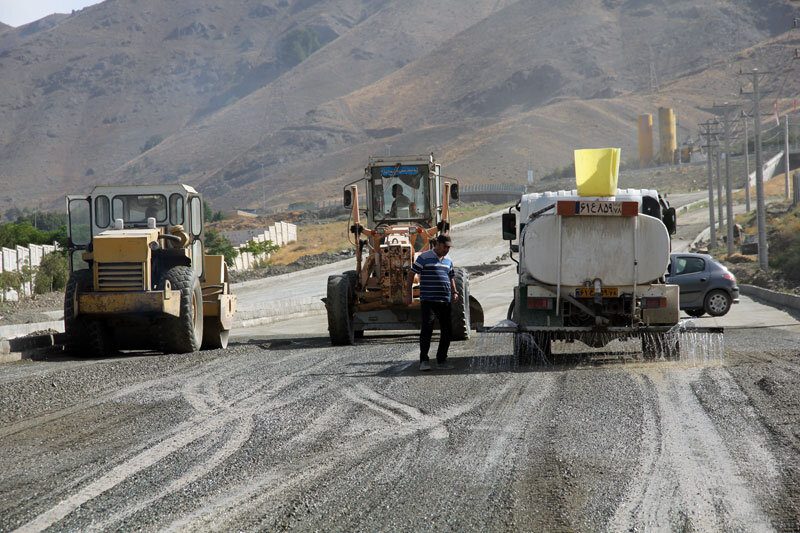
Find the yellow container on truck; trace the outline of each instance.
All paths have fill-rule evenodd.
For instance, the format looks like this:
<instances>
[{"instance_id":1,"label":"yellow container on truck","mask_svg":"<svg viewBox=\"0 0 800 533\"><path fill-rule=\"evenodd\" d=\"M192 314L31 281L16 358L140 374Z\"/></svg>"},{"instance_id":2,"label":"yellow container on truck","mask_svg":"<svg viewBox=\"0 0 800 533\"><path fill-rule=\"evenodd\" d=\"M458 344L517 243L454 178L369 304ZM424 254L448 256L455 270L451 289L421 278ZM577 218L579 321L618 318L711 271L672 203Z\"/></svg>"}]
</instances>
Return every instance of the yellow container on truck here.
<instances>
[{"instance_id":1,"label":"yellow container on truck","mask_svg":"<svg viewBox=\"0 0 800 533\"><path fill-rule=\"evenodd\" d=\"M574 157L577 187L578 196L613 196L617 188L620 154L620 148L603 148L601 149L580 149L574 151Z\"/></svg>"}]
</instances>

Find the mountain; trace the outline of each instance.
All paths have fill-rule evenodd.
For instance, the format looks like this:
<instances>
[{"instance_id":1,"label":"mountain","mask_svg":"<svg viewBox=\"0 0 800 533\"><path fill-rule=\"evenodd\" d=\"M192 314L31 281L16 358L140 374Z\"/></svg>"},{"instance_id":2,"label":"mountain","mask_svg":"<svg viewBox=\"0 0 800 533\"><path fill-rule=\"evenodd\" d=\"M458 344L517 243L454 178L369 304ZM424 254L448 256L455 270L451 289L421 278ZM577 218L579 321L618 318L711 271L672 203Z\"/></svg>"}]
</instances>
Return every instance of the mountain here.
<instances>
[{"instance_id":1,"label":"mountain","mask_svg":"<svg viewBox=\"0 0 800 533\"><path fill-rule=\"evenodd\" d=\"M24 27L0 31L0 182L5 186L0 208L54 201L67 192L87 191L95 183L149 183L180 180L199 186L217 207L255 207L266 192L270 206L337 196L343 184L356 177L370 154L435 151L450 173L468 182L508 181L521 173L532 149L538 170L567 163L573 147L592 145L634 146L636 114L664 105L675 106L681 124L693 124L708 115L703 110L726 83L738 91L738 81L728 69L728 61L747 64L749 47L771 59L793 47L787 33L793 11L789 0L598 0L550 2L539 0L262 0L219 3L208 0L110 0L24 31ZM650 64L657 75L660 93L650 94Z\"/></svg>"}]
</instances>

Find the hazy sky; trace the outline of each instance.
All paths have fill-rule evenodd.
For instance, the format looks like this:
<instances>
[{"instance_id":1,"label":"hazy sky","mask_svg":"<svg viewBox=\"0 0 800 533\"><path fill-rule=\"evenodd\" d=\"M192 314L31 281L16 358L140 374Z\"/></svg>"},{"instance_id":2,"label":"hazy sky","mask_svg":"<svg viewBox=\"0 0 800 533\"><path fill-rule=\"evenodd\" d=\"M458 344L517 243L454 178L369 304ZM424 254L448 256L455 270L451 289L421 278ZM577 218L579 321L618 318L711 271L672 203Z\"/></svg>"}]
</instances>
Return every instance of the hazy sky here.
<instances>
[{"instance_id":1,"label":"hazy sky","mask_svg":"<svg viewBox=\"0 0 800 533\"><path fill-rule=\"evenodd\" d=\"M102 0L0 0L0 22L16 27L33 21L54 13L69 13L73 10L80 9L87 6L98 3Z\"/></svg>"}]
</instances>

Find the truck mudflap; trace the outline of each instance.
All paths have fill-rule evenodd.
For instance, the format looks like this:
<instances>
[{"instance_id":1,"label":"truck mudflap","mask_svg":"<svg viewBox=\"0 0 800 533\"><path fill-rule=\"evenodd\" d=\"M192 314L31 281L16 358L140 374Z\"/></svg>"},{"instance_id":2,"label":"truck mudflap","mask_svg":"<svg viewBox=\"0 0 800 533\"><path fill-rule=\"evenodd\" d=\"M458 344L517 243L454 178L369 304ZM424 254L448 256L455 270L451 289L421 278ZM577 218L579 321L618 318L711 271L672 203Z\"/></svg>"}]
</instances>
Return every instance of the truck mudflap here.
<instances>
[{"instance_id":1,"label":"truck mudflap","mask_svg":"<svg viewBox=\"0 0 800 533\"><path fill-rule=\"evenodd\" d=\"M79 294L76 309L76 315L120 315L125 314L136 315L149 314L156 315L161 314L180 317L180 290L167 289L162 291L138 292L92 292Z\"/></svg>"}]
</instances>

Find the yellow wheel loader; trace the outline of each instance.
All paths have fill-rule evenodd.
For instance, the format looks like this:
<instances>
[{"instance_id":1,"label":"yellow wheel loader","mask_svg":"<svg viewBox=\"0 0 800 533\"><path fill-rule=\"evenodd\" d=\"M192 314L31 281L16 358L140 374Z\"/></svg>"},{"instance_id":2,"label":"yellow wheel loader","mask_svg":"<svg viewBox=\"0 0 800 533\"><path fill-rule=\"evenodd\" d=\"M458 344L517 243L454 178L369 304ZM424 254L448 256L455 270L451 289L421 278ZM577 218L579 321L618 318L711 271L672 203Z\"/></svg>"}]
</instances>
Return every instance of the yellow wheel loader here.
<instances>
[{"instance_id":1,"label":"yellow wheel loader","mask_svg":"<svg viewBox=\"0 0 800 533\"><path fill-rule=\"evenodd\" d=\"M96 186L89 196L67 196L70 277L66 288L64 301L66 350L80 356L100 356L118 349L153 349L173 353L188 353L204 348L226 348L236 306L236 298L230 291L227 267L222 256L204 254L202 197L190 186L175 184L146 186Z\"/></svg>"},{"instance_id":2,"label":"yellow wheel loader","mask_svg":"<svg viewBox=\"0 0 800 533\"><path fill-rule=\"evenodd\" d=\"M420 329L421 315L418 284L413 285L411 304L406 304L407 279L413 262L418 254L430 248L432 239L439 234L449 233L449 201L458 199L458 185L456 180L442 176L440 167L432 154L419 156L370 157L363 179L345 186L342 205L351 210L351 231L355 247L356 269L329 277L325 300L331 344L336 345L351 344L367 330L397 330ZM483 324L483 310L477 300L469 294L469 278L466 269L455 268L455 285L462 298L452 304L452 322L453 340L464 340L470 337L470 329ZM366 209L360 208L358 183L364 181ZM361 224L363 214L367 226Z\"/></svg>"}]
</instances>

